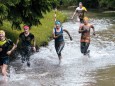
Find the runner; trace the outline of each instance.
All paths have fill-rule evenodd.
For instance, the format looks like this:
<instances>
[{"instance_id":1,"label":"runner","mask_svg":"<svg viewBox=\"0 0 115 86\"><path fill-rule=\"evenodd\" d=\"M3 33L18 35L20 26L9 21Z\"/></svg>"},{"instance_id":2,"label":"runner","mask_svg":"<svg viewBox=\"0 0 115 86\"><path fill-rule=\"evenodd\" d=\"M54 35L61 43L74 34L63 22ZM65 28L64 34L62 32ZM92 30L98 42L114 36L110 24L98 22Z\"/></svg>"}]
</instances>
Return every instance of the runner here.
<instances>
[{"instance_id":1,"label":"runner","mask_svg":"<svg viewBox=\"0 0 115 86\"><path fill-rule=\"evenodd\" d=\"M15 48L15 44L9 39L8 40L5 36L5 32L2 30L0 30L0 65L2 72L4 81L5 80L6 81L8 73L7 72L8 65L9 63L9 59L11 58L9 58L11 54ZM11 47L12 45L12 49Z\"/></svg>"},{"instance_id":2,"label":"runner","mask_svg":"<svg viewBox=\"0 0 115 86\"><path fill-rule=\"evenodd\" d=\"M88 17L84 17L84 24L81 24L79 29L79 33L81 33L81 53L83 53L85 55L90 52L88 49L88 48L90 44L90 31L92 27L93 31L93 35L95 35L95 31L94 26L88 23L88 19L89 21Z\"/></svg>"},{"instance_id":3,"label":"runner","mask_svg":"<svg viewBox=\"0 0 115 86\"><path fill-rule=\"evenodd\" d=\"M77 12L77 21L80 21L80 23L83 23L84 13L88 11L87 10L83 5L82 2L79 2L79 7L77 7L71 19L73 19L73 18L76 14Z\"/></svg>"},{"instance_id":4,"label":"runner","mask_svg":"<svg viewBox=\"0 0 115 86\"><path fill-rule=\"evenodd\" d=\"M61 52L63 49L65 44L63 36L63 31L65 31L69 36L71 41L72 39L72 38L67 30L63 29L61 26L61 22L60 21L56 21L55 24L55 28L53 30L53 37L55 40L55 48L58 55L59 61L59 65L61 63L62 55L61 57Z\"/></svg>"},{"instance_id":5,"label":"runner","mask_svg":"<svg viewBox=\"0 0 115 86\"><path fill-rule=\"evenodd\" d=\"M32 49L35 53L36 50L35 45L35 38L33 34L29 32L29 26L25 25L23 28L24 30L25 31L20 34L18 40L17 38L17 43L16 44L17 46L20 40L21 42L21 44L20 51L21 49L20 53L22 57L22 63L24 63L24 61L27 61L27 66L30 67L30 60L29 62L30 58L31 53L32 55ZM33 45L32 43L33 41Z\"/></svg>"}]
</instances>

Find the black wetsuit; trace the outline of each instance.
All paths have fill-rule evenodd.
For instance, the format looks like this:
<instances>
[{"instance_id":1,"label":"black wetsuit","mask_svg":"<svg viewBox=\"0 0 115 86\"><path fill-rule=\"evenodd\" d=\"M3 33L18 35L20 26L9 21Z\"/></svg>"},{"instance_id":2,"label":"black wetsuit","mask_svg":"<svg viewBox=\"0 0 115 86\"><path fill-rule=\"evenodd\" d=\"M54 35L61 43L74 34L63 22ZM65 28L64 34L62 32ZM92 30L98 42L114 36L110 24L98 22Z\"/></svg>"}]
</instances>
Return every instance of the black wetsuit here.
<instances>
[{"instance_id":1,"label":"black wetsuit","mask_svg":"<svg viewBox=\"0 0 115 86\"><path fill-rule=\"evenodd\" d=\"M34 41L34 36L31 32L28 36L25 36L24 32L20 34L19 37L21 41L21 47L20 51L21 49L20 53L22 57L22 61L26 61L24 60L29 61L30 56L32 53L32 47L31 43L33 39Z\"/></svg>"},{"instance_id":2,"label":"black wetsuit","mask_svg":"<svg viewBox=\"0 0 115 86\"><path fill-rule=\"evenodd\" d=\"M65 44L64 41L63 35L63 31L62 27L60 32L58 32L57 33L56 28L54 28L54 32L56 36L61 35L59 37L55 39L55 48L57 53L60 58L61 54L62 49L63 50Z\"/></svg>"},{"instance_id":3,"label":"black wetsuit","mask_svg":"<svg viewBox=\"0 0 115 86\"><path fill-rule=\"evenodd\" d=\"M90 44L90 26L85 26L85 24L82 28L82 30L83 30L85 31L81 33L81 54L82 52L85 56L88 52L89 54L89 52L88 48Z\"/></svg>"},{"instance_id":4,"label":"black wetsuit","mask_svg":"<svg viewBox=\"0 0 115 86\"><path fill-rule=\"evenodd\" d=\"M3 45L0 45L0 51L1 49L0 54L0 66L4 64L8 65L9 63L9 55L8 57L7 53L9 50L12 45L13 47L13 42L9 39L5 39L7 40L3 40L5 41Z\"/></svg>"},{"instance_id":5,"label":"black wetsuit","mask_svg":"<svg viewBox=\"0 0 115 86\"><path fill-rule=\"evenodd\" d=\"M81 54L82 52L85 56L88 52L89 54L88 46L89 48L90 43L85 42L81 42Z\"/></svg>"}]
</instances>

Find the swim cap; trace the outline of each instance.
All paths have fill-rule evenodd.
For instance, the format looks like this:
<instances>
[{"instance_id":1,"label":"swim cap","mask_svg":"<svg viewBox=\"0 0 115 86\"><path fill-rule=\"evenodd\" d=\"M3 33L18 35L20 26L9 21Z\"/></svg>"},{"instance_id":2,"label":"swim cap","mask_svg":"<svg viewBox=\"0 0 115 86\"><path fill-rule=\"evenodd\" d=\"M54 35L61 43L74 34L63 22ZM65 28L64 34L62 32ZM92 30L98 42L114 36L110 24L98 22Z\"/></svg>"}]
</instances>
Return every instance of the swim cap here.
<instances>
[{"instance_id":1,"label":"swim cap","mask_svg":"<svg viewBox=\"0 0 115 86\"><path fill-rule=\"evenodd\" d=\"M55 24L56 25L61 25L61 22L60 21L56 21Z\"/></svg>"},{"instance_id":2,"label":"swim cap","mask_svg":"<svg viewBox=\"0 0 115 86\"><path fill-rule=\"evenodd\" d=\"M4 30L0 30L0 35L1 33L4 37L5 35L5 31Z\"/></svg>"},{"instance_id":3,"label":"swim cap","mask_svg":"<svg viewBox=\"0 0 115 86\"><path fill-rule=\"evenodd\" d=\"M26 25L22 27L25 29L29 29L29 26Z\"/></svg>"},{"instance_id":4,"label":"swim cap","mask_svg":"<svg viewBox=\"0 0 115 86\"><path fill-rule=\"evenodd\" d=\"M87 17L82 18L87 21L90 19Z\"/></svg>"}]
</instances>

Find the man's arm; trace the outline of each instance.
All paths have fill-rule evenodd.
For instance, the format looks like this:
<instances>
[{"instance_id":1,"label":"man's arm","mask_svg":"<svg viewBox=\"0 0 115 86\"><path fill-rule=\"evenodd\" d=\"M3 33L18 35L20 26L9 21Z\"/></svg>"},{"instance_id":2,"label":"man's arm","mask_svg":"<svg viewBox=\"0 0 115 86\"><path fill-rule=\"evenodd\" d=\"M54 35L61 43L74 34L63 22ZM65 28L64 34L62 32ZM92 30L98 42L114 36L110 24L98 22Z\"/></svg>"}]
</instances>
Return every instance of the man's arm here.
<instances>
[{"instance_id":1,"label":"man's arm","mask_svg":"<svg viewBox=\"0 0 115 86\"><path fill-rule=\"evenodd\" d=\"M61 34L57 36L55 36L54 32L53 35L54 40L55 39L61 36L63 34Z\"/></svg>"},{"instance_id":2,"label":"man's arm","mask_svg":"<svg viewBox=\"0 0 115 86\"><path fill-rule=\"evenodd\" d=\"M13 42L13 46L11 50L9 51L13 52L15 49L16 48L14 43Z\"/></svg>"},{"instance_id":3,"label":"man's arm","mask_svg":"<svg viewBox=\"0 0 115 86\"><path fill-rule=\"evenodd\" d=\"M78 32L81 33L85 32L86 30L81 29L83 28L83 25L80 25L79 30Z\"/></svg>"},{"instance_id":4,"label":"man's arm","mask_svg":"<svg viewBox=\"0 0 115 86\"><path fill-rule=\"evenodd\" d=\"M64 31L69 35L70 39L71 41L72 39L72 38L69 32L65 29L62 30Z\"/></svg>"},{"instance_id":5,"label":"man's arm","mask_svg":"<svg viewBox=\"0 0 115 86\"><path fill-rule=\"evenodd\" d=\"M19 37L16 42L16 46L17 46L20 40Z\"/></svg>"},{"instance_id":6,"label":"man's arm","mask_svg":"<svg viewBox=\"0 0 115 86\"><path fill-rule=\"evenodd\" d=\"M55 39L62 35L63 34L59 34L57 37L55 34L55 30L53 28L52 37Z\"/></svg>"},{"instance_id":7,"label":"man's arm","mask_svg":"<svg viewBox=\"0 0 115 86\"><path fill-rule=\"evenodd\" d=\"M15 49L16 47L14 43L13 42L9 43L14 46L7 52L8 55L12 55L11 54Z\"/></svg>"},{"instance_id":8,"label":"man's arm","mask_svg":"<svg viewBox=\"0 0 115 86\"><path fill-rule=\"evenodd\" d=\"M93 31L93 35L95 35L95 29L93 25L91 25L91 27Z\"/></svg>"},{"instance_id":9,"label":"man's arm","mask_svg":"<svg viewBox=\"0 0 115 86\"><path fill-rule=\"evenodd\" d=\"M71 19L74 19L72 18L74 17L76 13L76 9L73 14Z\"/></svg>"},{"instance_id":10,"label":"man's arm","mask_svg":"<svg viewBox=\"0 0 115 86\"><path fill-rule=\"evenodd\" d=\"M33 37L33 41L32 39L33 43L33 47L32 48L35 53L36 51L36 41L34 35Z\"/></svg>"}]
</instances>

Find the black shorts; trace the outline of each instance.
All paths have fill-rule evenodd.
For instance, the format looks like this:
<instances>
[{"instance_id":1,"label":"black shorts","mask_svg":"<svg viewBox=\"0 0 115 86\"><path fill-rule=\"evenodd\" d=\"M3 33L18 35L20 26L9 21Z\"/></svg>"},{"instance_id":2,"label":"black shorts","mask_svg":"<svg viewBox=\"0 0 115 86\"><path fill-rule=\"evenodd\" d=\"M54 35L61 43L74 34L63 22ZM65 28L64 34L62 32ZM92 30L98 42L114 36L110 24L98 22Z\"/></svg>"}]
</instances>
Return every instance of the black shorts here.
<instances>
[{"instance_id":1,"label":"black shorts","mask_svg":"<svg viewBox=\"0 0 115 86\"><path fill-rule=\"evenodd\" d=\"M0 66L2 66L4 64L8 65L9 63L9 56L5 56L5 57L0 58Z\"/></svg>"},{"instance_id":2,"label":"black shorts","mask_svg":"<svg viewBox=\"0 0 115 86\"><path fill-rule=\"evenodd\" d=\"M80 19L80 23L84 23L84 21L81 17Z\"/></svg>"}]
</instances>

